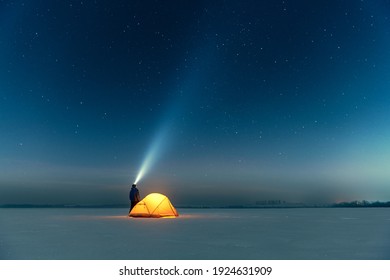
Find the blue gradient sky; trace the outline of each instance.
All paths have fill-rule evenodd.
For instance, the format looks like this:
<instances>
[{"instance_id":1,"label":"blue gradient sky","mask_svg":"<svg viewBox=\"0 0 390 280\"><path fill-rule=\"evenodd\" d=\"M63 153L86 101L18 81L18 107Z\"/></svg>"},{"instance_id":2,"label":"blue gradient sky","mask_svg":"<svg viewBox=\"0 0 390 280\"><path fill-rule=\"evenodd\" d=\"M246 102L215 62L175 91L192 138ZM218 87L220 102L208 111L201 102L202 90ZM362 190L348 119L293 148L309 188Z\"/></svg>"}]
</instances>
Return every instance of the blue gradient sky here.
<instances>
[{"instance_id":1,"label":"blue gradient sky","mask_svg":"<svg viewBox=\"0 0 390 280\"><path fill-rule=\"evenodd\" d=\"M158 157L139 183L141 197L153 191L164 192L177 205L211 205L252 204L259 200L278 199L296 202L326 202L361 199L390 201L390 1L58 1L36 1L0 1L0 203L51 203L84 204L126 203L129 185L133 183L150 148L160 134Z\"/></svg>"}]
</instances>

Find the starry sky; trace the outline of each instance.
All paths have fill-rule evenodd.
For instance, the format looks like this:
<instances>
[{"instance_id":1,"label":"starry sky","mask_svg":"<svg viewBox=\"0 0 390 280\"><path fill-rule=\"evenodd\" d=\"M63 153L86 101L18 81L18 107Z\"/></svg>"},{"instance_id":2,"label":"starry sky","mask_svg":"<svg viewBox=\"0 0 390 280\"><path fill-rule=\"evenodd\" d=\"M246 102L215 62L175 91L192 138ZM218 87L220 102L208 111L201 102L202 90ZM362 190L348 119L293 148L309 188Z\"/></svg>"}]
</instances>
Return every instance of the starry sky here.
<instances>
[{"instance_id":1,"label":"starry sky","mask_svg":"<svg viewBox=\"0 0 390 280\"><path fill-rule=\"evenodd\" d=\"M175 205L224 205L253 204L263 200L284 200L292 202L333 202L360 199L388 201L390 194L390 0L360 1L262 1L254 0L178 1L127 1L0 0L0 203L67 204L106 204L127 203L129 189L149 152L154 149L153 163L138 184L142 197L151 192L161 192L167 195Z\"/></svg>"}]
</instances>

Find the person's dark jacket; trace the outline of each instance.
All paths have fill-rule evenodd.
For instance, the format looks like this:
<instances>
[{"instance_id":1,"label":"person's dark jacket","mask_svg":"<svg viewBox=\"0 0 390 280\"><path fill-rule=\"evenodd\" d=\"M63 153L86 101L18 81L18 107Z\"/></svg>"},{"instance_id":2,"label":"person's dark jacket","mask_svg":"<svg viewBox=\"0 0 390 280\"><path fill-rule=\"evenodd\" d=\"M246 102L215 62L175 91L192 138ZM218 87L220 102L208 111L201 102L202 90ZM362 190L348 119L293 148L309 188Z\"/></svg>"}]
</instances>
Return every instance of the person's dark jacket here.
<instances>
[{"instance_id":1,"label":"person's dark jacket","mask_svg":"<svg viewBox=\"0 0 390 280\"><path fill-rule=\"evenodd\" d=\"M129 198L131 202L139 202L140 200L139 190L136 187L132 186L132 187L129 194Z\"/></svg>"}]
</instances>

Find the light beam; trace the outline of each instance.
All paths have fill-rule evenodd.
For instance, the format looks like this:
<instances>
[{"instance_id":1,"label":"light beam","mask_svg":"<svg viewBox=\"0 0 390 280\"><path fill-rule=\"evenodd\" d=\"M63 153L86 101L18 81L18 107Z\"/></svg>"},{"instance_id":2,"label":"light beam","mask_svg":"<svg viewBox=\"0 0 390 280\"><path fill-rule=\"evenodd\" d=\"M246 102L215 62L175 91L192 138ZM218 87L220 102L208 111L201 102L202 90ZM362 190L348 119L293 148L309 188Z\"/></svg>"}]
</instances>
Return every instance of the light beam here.
<instances>
[{"instance_id":1,"label":"light beam","mask_svg":"<svg viewBox=\"0 0 390 280\"><path fill-rule=\"evenodd\" d=\"M191 71L188 79L182 84L178 86L179 90L175 93L175 101L167 112L168 114L161 129L154 139L146 155L139 171L136 177L134 184L137 184L150 169L156 161L166 143L170 129L173 125L180 114L180 113L184 111L186 106L192 97L197 95L202 89L201 85L202 85L205 78L209 77L210 64L213 57L213 49L214 44L207 45L207 50L200 49L201 53L207 56L202 59L195 59L193 67L190 67ZM198 57L195 54L194 57Z\"/></svg>"},{"instance_id":2,"label":"light beam","mask_svg":"<svg viewBox=\"0 0 390 280\"><path fill-rule=\"evenodd\" d=\"M158 157L161 153L161 151L163 144L166 140L167 132L167 128L165 127L164 126L154 139L145 157L140 169L138 173L135 181L134 184L137 184L153 165Z\"/></svg>"}]
</instances>

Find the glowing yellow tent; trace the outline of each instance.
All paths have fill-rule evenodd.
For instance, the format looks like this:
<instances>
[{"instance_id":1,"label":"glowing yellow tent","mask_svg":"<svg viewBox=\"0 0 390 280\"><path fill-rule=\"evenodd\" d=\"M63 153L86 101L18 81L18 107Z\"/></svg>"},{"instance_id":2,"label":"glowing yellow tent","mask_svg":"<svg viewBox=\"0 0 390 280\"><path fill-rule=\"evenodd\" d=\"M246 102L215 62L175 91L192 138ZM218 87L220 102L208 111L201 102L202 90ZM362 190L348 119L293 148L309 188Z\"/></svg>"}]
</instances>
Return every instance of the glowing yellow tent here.
<instances>
[{"instance_id":1,"label":"glowing yellow tent","mask_svg":"<svg viewBox=\"0 0 390 280\"><path fill-rule=\"evenodd\" d=\"M146 196L146 197L136 204L129 214L130 217L142 217L159 218L163 217L164 218L173 218L179 216L176 210L169 200L166 196L158 193L152 193Z\"/></svg>"}]
</instances>

